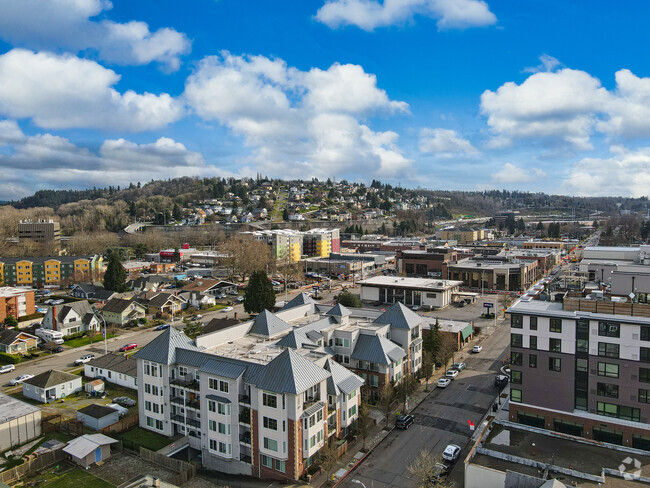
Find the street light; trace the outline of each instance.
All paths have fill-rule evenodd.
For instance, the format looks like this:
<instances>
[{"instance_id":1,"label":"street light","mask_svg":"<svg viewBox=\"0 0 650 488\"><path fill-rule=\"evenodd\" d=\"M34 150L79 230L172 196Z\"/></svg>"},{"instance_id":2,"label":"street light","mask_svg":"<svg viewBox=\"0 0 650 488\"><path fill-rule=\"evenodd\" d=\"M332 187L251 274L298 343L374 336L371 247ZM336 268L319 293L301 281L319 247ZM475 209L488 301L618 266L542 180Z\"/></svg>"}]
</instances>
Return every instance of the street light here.
<instances>
[{"instance_id":1,"label":"street light","mask_svg":"<svg viewBox=\"0 0 650 488\"><path fill-rule=\"evenodd\" d=\"M366 488L365 484L360 481L361 480L355 479L350 480L354 483L355 483L359 484L363 486L363 488Z\"/></svg>"},{"instance_id":2,"label":"street light","mask_svg":"<svg viewBox=\"0 0 650 488\"><path fill-rule=\"evenodd\" d=\"M104 342L104 353L106 356L107 352L107 337L106 322L101 311L97 311L97 315L102 321L104 328L103 332Z\"/></svg>"}]
</instances>

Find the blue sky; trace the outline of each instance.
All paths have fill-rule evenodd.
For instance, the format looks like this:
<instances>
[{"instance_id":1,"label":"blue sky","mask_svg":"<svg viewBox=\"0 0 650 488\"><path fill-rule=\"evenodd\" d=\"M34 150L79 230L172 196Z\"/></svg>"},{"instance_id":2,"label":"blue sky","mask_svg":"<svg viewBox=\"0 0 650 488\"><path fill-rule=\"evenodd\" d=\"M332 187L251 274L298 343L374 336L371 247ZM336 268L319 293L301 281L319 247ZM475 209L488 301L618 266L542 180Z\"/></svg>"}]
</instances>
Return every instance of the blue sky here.
<instances>
[{"instance_id":1,"label":"blue sky","mask_svg":"<svg viewBox=\"0 0 650 488\"><path fill-rule=\"evenodd\" d=\"M650 181L650 59L647 55L649 3L637 2L572 1L422 0L187 0L183 2L164 0L20 0L0 0L0 168L0 200L19 198L43 188L81 188L180 176L250 176L342 178L368 182L375 178L412 187L474 190L500 188L582 195L647 195Z\"/></svg>"}]
</instances>

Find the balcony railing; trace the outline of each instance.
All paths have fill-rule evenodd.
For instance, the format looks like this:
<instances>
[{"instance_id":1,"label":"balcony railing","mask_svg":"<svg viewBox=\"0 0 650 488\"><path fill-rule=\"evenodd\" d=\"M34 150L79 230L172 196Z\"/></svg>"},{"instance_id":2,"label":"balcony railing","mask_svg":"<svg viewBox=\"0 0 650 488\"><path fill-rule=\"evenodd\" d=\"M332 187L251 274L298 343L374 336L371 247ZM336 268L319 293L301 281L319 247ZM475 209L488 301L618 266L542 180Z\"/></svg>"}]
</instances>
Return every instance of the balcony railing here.
<instances>
[{"instance_id":1,"label":"balcony railing","mask_svg":"<svg viewBox=\"0 0 650 488\"><path fill-rule=\"evenodd\" d=\"M240 455L240 460L245 463L251 464L252 462L252 460L250 456L242 455L241 457Z\"/></svg>"},{"instance_id":2,"label":"balcony railing","mask_svg":"<svg viewBox=\"0 0 650 488\"><path fill-rule=\"evenodd\" d=\"M242 404L246 404L250 405L250 397L247 395L239 395L239 403Z\"/></svg>"},{"instance_id":3,"label":"balcony railing","mask_svg":"<svg viewBox=\"0 0 650 488\"><path fill-rule=\"evenodd\" d=\"M186 403L183 397L176 397L171 399L171 403L172 403L189 408L200 410L200 402L197 400L188 400Z\"/></svg>"},{"instance_id":4,"label":"balcony railing","mask_svg":"<svg viewBox=\"0 0 650 488\"><path fill-rule=\"evenodd\" d=\"M251 443L251 435L249 431L248 433L240 434L239 438L241 443L247 444L250 445Z\"/></svg>"},{"instance_id":5,"label":"balcony railing","mask_svg":"<svg viewBox=\"0 0 650 488\"><path fill-rule=\"evenodd\" d=\"M179 423L188 425L196 428L200 428L201 426L201 422L194 419L184 417L186 416L178 415L171 415L171 420L176 422Z\"/></svg>"},{"instance_id":6,"label":"balcony railing","mask_svg":"<svg viewBox=\"0 0 650 488\"><path fill-rule=\"evenodd\" d=\"M199 391L200 387L199 383L196 379L186 380L178 379L174 379L170 381L171 385L179 387L196 391Z\"/></svg>"},{"instance_id":7,"label":"balcony railing","mask_svg":"<svg viewBox=\"0 0 650 488\"><path fill-rule=\"evenodd\" d=\"M251 420L250 419L251 415L249 409L243 409L240 411L239 418L239 422L241 423L250 425Z\"/></svg>"}]
</instances>

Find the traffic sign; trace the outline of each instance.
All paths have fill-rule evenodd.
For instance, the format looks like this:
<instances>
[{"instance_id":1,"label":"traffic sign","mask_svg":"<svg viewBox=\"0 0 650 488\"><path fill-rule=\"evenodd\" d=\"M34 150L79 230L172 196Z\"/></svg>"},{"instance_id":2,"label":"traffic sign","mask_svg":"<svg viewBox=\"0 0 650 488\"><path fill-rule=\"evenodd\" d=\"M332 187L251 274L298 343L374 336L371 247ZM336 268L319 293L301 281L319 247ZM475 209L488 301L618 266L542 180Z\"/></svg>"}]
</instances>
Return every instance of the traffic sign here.
<instances>
[{"instance_id":1,"label":"traffic sign","mask_svg":"<svg viewBox=\"0 0 650 488\"><path fill-rule=\"evenodd\" d=\"M493 307L495 305L492 303L488 302L484 302L483 305L485 308L489 309Z\"/></svg>"}]
</instances>

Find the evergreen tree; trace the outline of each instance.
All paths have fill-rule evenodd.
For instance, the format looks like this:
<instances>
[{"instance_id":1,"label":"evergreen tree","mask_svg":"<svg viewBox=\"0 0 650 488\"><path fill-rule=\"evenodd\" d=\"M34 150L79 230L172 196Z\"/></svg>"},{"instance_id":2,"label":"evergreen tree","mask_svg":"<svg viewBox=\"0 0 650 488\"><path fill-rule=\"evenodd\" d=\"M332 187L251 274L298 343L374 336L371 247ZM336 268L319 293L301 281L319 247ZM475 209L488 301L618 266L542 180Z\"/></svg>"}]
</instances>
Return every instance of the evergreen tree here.
<instances>
[{"instance_id":1,"label":"evergreen tree","mask_svg":"<svg viewBox=\"0 0 650 488\"><path fill-rule=\"evenodd\" d=\"M122 265L120 258L117 252L110 252L109 260L104 277L103 284L105 289L120 293L127 291L126 278L127 276L126 271Z\"/></svg>"},{"instance_id":2,"label":"evergreen tree","mask_svg":"<svg viewBox=\"0 0 650 488\"><path fill-rule=\"evenodd\" d=\"M337 303L338 303L346 307L357 308L361 308L362 304L360 299L358 297L347 290L342 291L337 298Z\"/></svg>"},{"instance_id":3,"label":"evergreen tree","mask_svg":"<svg viewBox=\"0 0 650 488\"><path fill-rule=\"evenodd\" d=\"M289 221L289 213L287 208L284 208L283 213L283 220L285 221Z\"/></svg>"},{"instance_id":4,"label":"evergreen tree","mask_svg":"<svg viewBox=\"0 0 650 488\"><path fill-rule=\"evenodd\" d=\"M245 292L245 296L243 304L246 312L250 314L258 314L266 309L271 310L275 304L275 292L266 272L262 270L252 272Z\"/></svg>"},{"instance_id":5,"label":"evergreen tree","mask_svg":"<svg viewBox=\"0 0 650 488\"><path fill-rule=\"evenodd\" d=\"M129 206L129 214L131 217L135 217L136 215L137 209L135 204L136 203L132 201Z\"/></svg>"},{"instance_id":6,"label":"evergreen tree","mask_svg":"<svg viewBox=\"0 0 650 488\"><path fill-rule=\"evenodd\" d=\"M172 214L173 218L178 221L182 219L183 215L181 207L177 204L174 204Z\"/></svg>"},{"instance_id":7,"label":"evergreen tree","mask_svg":"<svg viewBox=\"0 0 650 488\"><path fill-rule=\"evenodd\" d=\"M544 226L542 222L540 220L537 224L536 229L538 231L544 231Z\"/></svg>"},{"instance_id":8,"label":"evergreen tree","mask_svg":"<svg viewBox=\"0 0 650 488\"><path fill-rule=\"evenodd\" d=\"M180 262L181 258L179 249L177 247L174 249L173 262L177 263Z\"/></svg>"}]
</instances>

